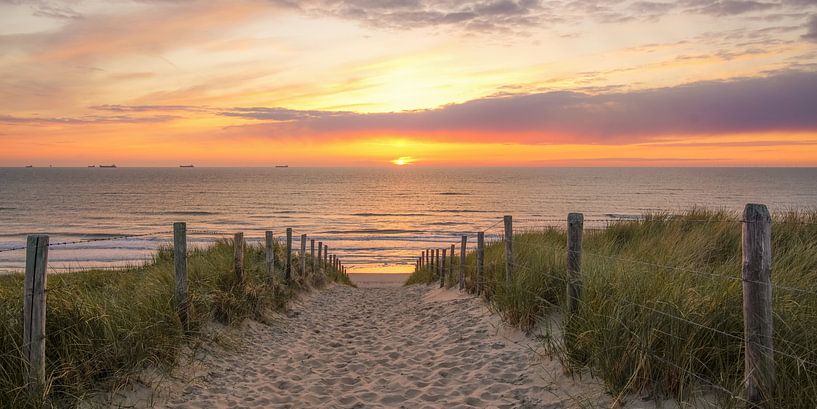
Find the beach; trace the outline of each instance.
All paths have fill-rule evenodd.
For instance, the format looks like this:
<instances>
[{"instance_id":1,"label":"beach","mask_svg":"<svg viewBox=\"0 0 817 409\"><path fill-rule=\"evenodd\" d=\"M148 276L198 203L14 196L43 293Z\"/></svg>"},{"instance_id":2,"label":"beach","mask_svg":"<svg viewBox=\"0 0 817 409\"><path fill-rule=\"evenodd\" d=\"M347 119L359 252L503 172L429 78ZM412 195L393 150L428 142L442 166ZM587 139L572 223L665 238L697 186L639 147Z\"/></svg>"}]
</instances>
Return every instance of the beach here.
<instances>
[{"instance_id":1,"label":"beach","mask_svg":"<svg viewBox=\"0 0 817 409\"><path fill-rule=\"evenodd\" d=\"M325 290L313 292L293 304L287 313L275 317L267 324L248 321L238 331L240 342L235 349L209 348L194 365L181 368L181 374L152 386L118 391L112 404L168 408L363 407L462 407L499 407L504 408L579 407L576 397L595 406L608 406L610 398L599 384L587 377L573 379L563 374L559 361L548 359L534 339L501 323L480 299L459 291L437 289L433 286L362 288L334 285Z\"/></svg>"}]
</instances>

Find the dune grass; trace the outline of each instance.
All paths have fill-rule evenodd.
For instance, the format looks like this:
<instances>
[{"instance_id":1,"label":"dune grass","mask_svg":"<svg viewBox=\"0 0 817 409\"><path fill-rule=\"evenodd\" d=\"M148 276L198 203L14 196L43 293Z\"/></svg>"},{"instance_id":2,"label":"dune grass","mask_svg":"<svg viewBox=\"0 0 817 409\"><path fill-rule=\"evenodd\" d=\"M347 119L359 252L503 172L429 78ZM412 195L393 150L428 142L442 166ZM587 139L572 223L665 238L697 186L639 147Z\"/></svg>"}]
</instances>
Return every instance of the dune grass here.
<instances>
[{"instance_id":1,"label":"dune grass","mask_svg":"<svg viewBox=\"0 0 817 409\"><path fill-rule=\"evenodd\" d=\"M251 318L263 321L265 312L284 307L296 292L324 285L328 280L352 285L347 276L331 269L325 276L315 274L286 286L281 282L282 268L278 260L284 260L284 247L275 242L276 271L272 278L266 275L263 248L259 245L247 245L245 249L245 270L243 282L237 282L233 270L233 241L223 240L203 249L192 250L188 259L191 331L183 333L173 300L174 277L172 248L161 248L151 261L143 266L113 271L91 270L48 275L46 350L48 386L42 395L27 394L22 374L21 346L22 334L22 274L0 275L0 407L67 407L87 393L100 390L101 384L113 389L146 367L170 368L176 361L180 347L203 340L207 325L214 321L229 325Z\"/></svg>"},{"instance_id":2,"label":"dune grass","mask_svg":"<svg viewBox=\"0 0 817 409\"><path fill-rule=\"evenodd\" d=\"M741 267L741 227L738 214L694 209L681 216L647 215L643 221L616 222L603 230L585 230L583 245L583 293L576 315L563 314L566 292L566 234L560 229L519 232L512 238L516 263L511 283L504 280L504 243L489 243L485 250L485 296L495 310L510 323L527 330L554 316L559 324L549 329L548 346L570 374L590 374L601 379L610 393L619 399L635 396L653 398L673 397L689 403L713 402L726 407L743 407L743 333ZM784 408L812 408L817 406L817 212L776 214L772 227L774 339L777 383L769 407ZM474 289L475 253L467 256L468 288ZM434 281L433 273L423 270L410 277L409 283Z\"/></svg>"}]
</instances>

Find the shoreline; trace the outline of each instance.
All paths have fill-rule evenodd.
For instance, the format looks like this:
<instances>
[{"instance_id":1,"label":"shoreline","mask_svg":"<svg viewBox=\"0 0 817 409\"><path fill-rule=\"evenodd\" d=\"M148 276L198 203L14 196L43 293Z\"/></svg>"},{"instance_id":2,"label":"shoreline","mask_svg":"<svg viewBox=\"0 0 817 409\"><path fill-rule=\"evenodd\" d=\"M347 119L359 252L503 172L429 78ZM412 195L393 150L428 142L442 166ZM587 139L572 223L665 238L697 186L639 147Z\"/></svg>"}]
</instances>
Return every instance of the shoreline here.
<instances>
[{"instance_id":1,"label":"shoreline","mask_svg":"<svg viewBox=\"0 0 817 409\"><path fill-rule=\"evenodd\" d=\"M401 287L406 281L410 275L409 273L348 273L349 276L352 282L359 287L364 288L378 288Z\"/></svg>"}]
</instances>

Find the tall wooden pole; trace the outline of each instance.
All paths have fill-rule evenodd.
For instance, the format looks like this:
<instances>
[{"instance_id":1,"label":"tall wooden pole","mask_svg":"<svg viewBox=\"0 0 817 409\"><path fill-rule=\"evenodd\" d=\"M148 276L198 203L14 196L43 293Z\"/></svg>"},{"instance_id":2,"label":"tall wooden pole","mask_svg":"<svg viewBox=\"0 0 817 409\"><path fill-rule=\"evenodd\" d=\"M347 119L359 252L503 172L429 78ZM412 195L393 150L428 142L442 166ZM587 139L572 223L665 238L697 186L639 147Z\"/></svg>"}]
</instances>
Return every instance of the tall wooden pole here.
<instances>
[{"instance_id":1,"label":"tall wooden pole","mask_svg":"<svg viewBox=\"0 0 817 409\"><path fill-rule=\"evenodd\" d=\"M41 393L45 385L45 344L47 273L49 235L28 235L27 240L24 285L23 318L23 353L25 361L24 369L29 391L33 393Z\"/></svg>"},{"instance_id":2,"label":"tall wooden pole","mask_svg":"<svg viewBox=\"0 0 817 409\"><path fill-rule=\"evenodd\" d=\"M466 267L465 269L466 259L466 249L467 237L466 235L462 235L461 239L459 275L459 289L464 291L465 287L465 273Z\"/></svg>"},{"instance_id":3,"label":"tall wooden pole","mask_svg":"<svg viewBox=\"0 0 817 409\"><path fill-rule=\"evenodd\" d=\"M265 231L265 270L268 280L272 280L274 276L274 250L273 231Z\"/></svg>"},{"instance_id":4,"label":"tall wooden pole","mask_svg":"<svg viewBox=\"0 0 817 409\"><path fill-rule=\"evenodd\" d=\"M443 266L441 262L440 251L440 249L435 249L435 253L436 265L435 264L440 281L440 288L444 287L445 280L445 276Z\"/></svg>"},{"instance_id":5,"label":"tall wooden pole","mask_svg":"<svg viewBox=\"0 0 817 409\"><path fill-rule=\"evenodd\" d=\"M446 266L447 264L448 256L447 258L447 253L448 249L443 247L442 252L442 261L441 266L442 276L445 277L448 273ZM441 282L441 284L445 281L444 277Z\"/></svg>"},{"instance_id":6,"label":"tall wooden pole","mask_svg":"<svg viewBox=\"0 0 817 409\"><path fill-rule=\"evenodd\" d=\"M477 262L475 284L475 290L477 295L481 294L484 283L484 232L477 232Z\"/></svg>"},{"instance_id":7,"label":"tall wooden pole","mask_svg":"<svg viewBox=\"0 0 817 409\"><path fill-rule=\"evenodd\" d=\"M747 204L744 209L742 227L742 274L745 358L746 396L751 408L770 408L775 384L775 372L773 336L772 292L771 277L772 260L771 237L771 217L766 206L761 204Z\"/></svg>"},{"instance_id":8,"label":"tall wooden pole","mask_svg":"<svg viewBox=\"0 0 817 409\"><path fill-rule=\"evenodd\" d=\"M237 283L242 283L244 279L244 239L243 232L239 232L234 234L234 271Z\"/></svg>"},{"instance_id":9,"label":"tall wooden pole","mask_svg":"<svg viewBox=\"0 0 817 409\"><path fill-rule=\"evenodd\" d=\"M293 233L292 228L287 228L286 231L287 255L285 270L285 281L287 284L291 283L292 277L292 235Z\"/></svg>"},{"instance_id":10,"label":"tall wooden pole","mask_svg":"<svg viewBox=\"0 0 817 409\"><path fill-rule=\"evenodd\" d=\"M324 267L323 266L323 242L319 240L318 245L317 261L318 267L318 271L323 272Z\"/></svg>"},{"instance_id":11,"label":"tall wooden pole","mask_svg":"<svg viewBox=\"0 0 817 409\"><path fill-rule=\"evenodd\" d=\"M455 282L454 277L454 270L455 252L456 246L453 244L451 244L450 249L450 255L448 274L449 280L452 284L452 286Z\"/></svg>"},{"instance_id":12,"label":"tall wooden pole","mask_svg":"<svg viewBox=\"0 0 817 409\"><path fill-rule=\"evenodd\" d=\"M189 306L188 289L187 256L186 223L182 222L177 222L173 224L174 240L174 260L175 282L174 297L178 314L182 327L185 332L189 331L189 315L188 310Z\"/></svg>"},{"instance_id":13,"label":"tall wooden pole","mask_svg":"<svg viewBox=\"0 0 817 409\"><path fill-rule=\"evenodd\" d=\"M505 258L505 279L506 283L510 283L513 276L513 268L514 262L512 241L513 239L513 229L512 216L507 215L503 217L504 225Z\"/></svg>"},{"instance_id":14,"label":"tall wooden pole","mask_svg":"<svg viewBox=\"0 0 817 409\"><path fill-rule=\"evenodd\" d=\"M314 275L316 274L316 268L315 249L315 244L316 244L314 239L310 239L310 266L311 274Z\"/></svg>"},{"instance_id":15,"label":"tall wooden pole","mask_svg":"<svg viewBox=\"0 0 817 409\"><path fill-rule=\"evenodd\" d=\"M303 233L300 238L300 255L299 253L300 261L300 275L299 279L304 280L306 276L306 249L307 235Z\"/></svg>"},{"instance_id":16,"label":"tall wooden pole","mask_svg":"<svg viewBox=\"0 0 817 409\"><path fill-rule=\"evenodd\" d=\"M583 214L579 213L569 213L567 220L567 301L567 311L572 314L576 312L580 300L582 287L581 264L582 260L581 256L582 248L583 218Z\"/></svg>"}]
</instances>

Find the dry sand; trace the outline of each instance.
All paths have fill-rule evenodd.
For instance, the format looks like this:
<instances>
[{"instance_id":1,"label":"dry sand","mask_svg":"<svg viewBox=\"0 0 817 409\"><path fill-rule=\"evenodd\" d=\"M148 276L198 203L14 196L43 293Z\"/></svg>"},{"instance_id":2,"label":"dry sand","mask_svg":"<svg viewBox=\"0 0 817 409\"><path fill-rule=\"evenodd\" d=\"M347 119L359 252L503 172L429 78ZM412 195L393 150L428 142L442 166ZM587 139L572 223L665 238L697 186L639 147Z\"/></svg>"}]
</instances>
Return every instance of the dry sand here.
<instances>
[{"instance_id":1,"label":"dry sand","mask_svg":"<svg viewBox=\"0 0 817 409\"><path fill-rule=\"evenodd\" d=\"M536 350L538 343L521 333L502 324L488 312L483 302L463 293L423 286L358 289L335 285L325 290L313 293L268 325L250 322L239 331L242 339L239 348L207 353L192 376L182 381L176 380L175 391L150 405L172 408L299 408L310 407L351 408L374 407L432 408L528 408L609 407L610 399L598 384L587 377L573 379L563 375L559 363L542 357Z\"/></svg>"}]
</instances>

